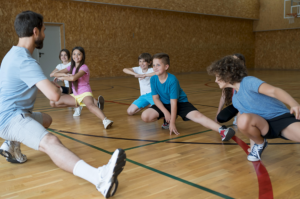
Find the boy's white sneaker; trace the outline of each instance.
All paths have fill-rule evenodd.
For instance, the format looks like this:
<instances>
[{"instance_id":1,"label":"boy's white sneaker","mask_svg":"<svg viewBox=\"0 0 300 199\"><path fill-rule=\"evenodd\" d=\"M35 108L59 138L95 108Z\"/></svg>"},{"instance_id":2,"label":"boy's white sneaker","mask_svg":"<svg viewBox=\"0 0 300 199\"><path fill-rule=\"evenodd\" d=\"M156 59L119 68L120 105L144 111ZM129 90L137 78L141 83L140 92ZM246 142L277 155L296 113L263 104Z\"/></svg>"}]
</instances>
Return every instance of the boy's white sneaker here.
<instances>
[{"instance_id":1,"label":"boy's white sneaker","mask_svg":"<svg viewBox=\"0 0 300 199\"><path fill-rule=\"evenodd\" d=\"M264 142L262 146L258 145L259 144L254 144L254 145L251 150L251 151L247 157L248 160L251 161L260 161L261 159L262 152L263 152L266 147L267 147L268 143L266 139L264 139Z\"/></svg>"},{"instance_id":2,"label":"boy's white sneaker","mask_svg":"<svg viewBox=\"0 0 300 199\"><path fill-rule=\"evenodd\" d=\"M104 128L107 129L111 127L113 123L114 122L108 119L106 117L103 121Z\"/></svg>"},{"instance_id":3,"label":"boy's white sneaker","mask_svg":"<svg viewBox=\"0 0 300 199\"><path fill-rule=\"evenodd\" d=\"M80 116L81 114L82 108L84 107L80 106L76 108L74 108L75 112L74 112L73 116Z\"/></svg>"},{"instance_id":4,"label":"boy's white sneaker","mask_svg":"<svg viewBox=\"0 0 300 199\"><path fill-rule=\"evenodd\" d=\"M122 149L116 149L108 163L108 164L98 168L99 175L100 181L98 185L96 186L97 190L103 194L105 198L108 198L114 195L116 191L118 186L118 182L117 178L118 176L122 171L123 170L126 163L126 154L124 150Z\"/></svg>"},{"instance_id":5,"label":"boy's white sneaker","mask_svg":"<svg viewBox=\"0 0 300 199\"><path fill-rule=\"evenodd\" d=\"M20 146L20 142L14 141L10 141L7 140L1 145L0 150L0 155L4 156L8 162L15 163L23 163L27 161L27 159L26 155L22 154L21 151Z\"/></svg>"},{"instance_id":6,"label":"boy's white sneaker","mask_svg":"<svg viewBox=\"0 0 300 199\"><path fill-rule=\"evenodd\" d=\"M98 103L97 104L99 109L103 110L104 108L104 102L105 102L103 97L101 96L102 95L98 96Z\"/></svg>"}]
</instances>

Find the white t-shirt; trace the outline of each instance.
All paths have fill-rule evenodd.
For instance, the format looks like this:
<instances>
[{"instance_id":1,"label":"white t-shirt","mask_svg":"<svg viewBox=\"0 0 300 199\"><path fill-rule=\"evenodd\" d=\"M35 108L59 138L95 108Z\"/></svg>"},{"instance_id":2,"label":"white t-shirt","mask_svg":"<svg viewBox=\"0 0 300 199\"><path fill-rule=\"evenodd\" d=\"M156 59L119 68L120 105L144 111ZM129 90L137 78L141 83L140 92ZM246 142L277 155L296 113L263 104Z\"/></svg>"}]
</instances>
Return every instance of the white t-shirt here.
<instances>
[{"instance_id":1,"label":"white t-shirt","mask_svg":"<svg viewBox=\"0 0 300 199\"><path fill-rule=\"evenodd\" d=\"M69 63L65 65L62 63L57 65L56 68L56 69L61 70L65 69L66 68L71 65L71 62L69 62ZM66 80L64 80L65 87L69 87L69 82Z\"/></svg>"},{"instance_id":2,"label":"white t-shirt","mask_svg":"<svg viewBox=\"0 0 300 199\"><path fill-rule=\"evenodd\" d=\"M141 95L148 94L146 93L151 93L150 78L152 77L146 77L143 79L139 78L139 82ZM148 71L145 73L143 73L141 68L139 67L134 67L132 68L135 73L139 74L143 74L154 73L153 68L148 68Z\"/></svg>"}]
</instances>

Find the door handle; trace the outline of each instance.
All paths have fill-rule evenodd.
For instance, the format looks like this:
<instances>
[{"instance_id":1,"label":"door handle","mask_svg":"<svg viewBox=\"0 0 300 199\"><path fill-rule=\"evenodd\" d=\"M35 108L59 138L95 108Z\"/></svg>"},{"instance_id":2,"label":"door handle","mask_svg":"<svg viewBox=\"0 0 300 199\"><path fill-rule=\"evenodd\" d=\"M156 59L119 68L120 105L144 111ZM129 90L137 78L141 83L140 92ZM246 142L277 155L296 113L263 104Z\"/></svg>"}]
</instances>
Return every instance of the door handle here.
<instances>
[{"instance_id":1,"label":"door handle","mask_svg":"<svg viewBox=\"0 0 300 199\"><path fill-rule=\"evenodd\" d=\"M39 57L42 57L40 56L45 54L43 53L39 52Z\"/></svg>"}]
</instances>

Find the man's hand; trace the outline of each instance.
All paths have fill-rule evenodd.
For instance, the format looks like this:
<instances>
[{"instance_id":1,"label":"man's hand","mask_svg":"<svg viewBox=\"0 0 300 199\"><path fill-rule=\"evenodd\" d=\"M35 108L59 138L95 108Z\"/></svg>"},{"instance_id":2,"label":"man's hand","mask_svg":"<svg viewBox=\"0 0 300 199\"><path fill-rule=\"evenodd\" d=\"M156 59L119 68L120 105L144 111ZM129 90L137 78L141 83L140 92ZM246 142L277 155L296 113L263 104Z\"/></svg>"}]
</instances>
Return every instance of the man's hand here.
<instances>
[{"instance_id":1,"label":"man's hand","mask_svg":"<svg viewBox=\"0 0 300 199\"><path fill-rule=\"evenodd\" d=\"M179 135L179 134L176 127L175 122L174 124L173 122L169 124L170 135L172 135L173 131L175 133L173 134Z\"/></svg>"}]
</instances>

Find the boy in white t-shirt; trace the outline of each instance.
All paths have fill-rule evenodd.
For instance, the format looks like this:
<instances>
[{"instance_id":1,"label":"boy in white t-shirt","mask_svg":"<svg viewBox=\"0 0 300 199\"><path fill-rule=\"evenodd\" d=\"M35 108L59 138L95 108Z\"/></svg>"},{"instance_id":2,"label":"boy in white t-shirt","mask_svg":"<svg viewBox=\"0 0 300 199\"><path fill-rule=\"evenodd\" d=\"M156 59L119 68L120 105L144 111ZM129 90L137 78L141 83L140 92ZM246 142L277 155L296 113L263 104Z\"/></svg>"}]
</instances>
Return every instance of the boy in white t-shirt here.
<instances>
[{"instance_id":1,"label":"boy in white t-shirt","mask_svg":"<svg viewBox=\"0 0 300 199\"><path fill-rule=\"evenodd\" d=\"M132 103L127 110L128 115L133 115L138 112L142 109L150 105L154 105L154 102L151 94L150 77L151 77L155 74L152 68L148 67L151 66L152 62L152 58L150 54L148 53L143 53L138 57L139 63L139 67L127 68L123 68L123 72L130 75L134 75L137 78L139 78L139 81L141 96Z\"/></svg>"},{"instance_id":2,"label":"boy in white t-shirt","mask_svg":"<svg viewBox=\"0 0 300 199\"><path fill-rule=\"evenodd\" d=\"M71 65L71 62L69 62L70 56L70 52L66 49L62 49L59 54L59 58L62 62L62 63L57 65L55 69L51 72L50 77L54 77L54 74L66 68ZM72 92L73 91L69 92L69 82L65 80L64 81L65 86L60 86L60 89L63 94L71 94ZM74 108L75 112L74 112L73 116L81 116L82 106L78 106L80 107ZM57 78L53 78L55 79L52 81L56 82L57 80Z\"/></svg>"}]
</instances>

